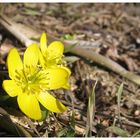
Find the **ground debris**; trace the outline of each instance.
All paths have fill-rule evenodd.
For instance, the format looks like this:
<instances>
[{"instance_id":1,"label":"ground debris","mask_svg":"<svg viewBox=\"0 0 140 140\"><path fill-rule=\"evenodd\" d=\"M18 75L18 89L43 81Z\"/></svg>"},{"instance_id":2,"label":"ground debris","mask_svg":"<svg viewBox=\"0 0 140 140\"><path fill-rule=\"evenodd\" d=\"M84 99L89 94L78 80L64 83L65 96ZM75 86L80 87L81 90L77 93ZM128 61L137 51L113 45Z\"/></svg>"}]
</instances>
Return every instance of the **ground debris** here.
<instances>
[{"instance_id":1,"label":"ground debris","mask_svg":"<svg viewBox=\"0 0 140 140\"><path fill-rule=\"evenodd\" d=\"M3 4L3 13L10 17L16 22L27 25L33 29L46 32L52 34L56 37L64 39L65 35L74 36L74 40L69 41L75 41L80 40L79 43L82 43L81 47L87 46L89 50L99 53L115 61L128 70L140 75L140 16L139 4L124 4L126 3L118 4L81 4L83 3L75 4L34 4L21 3L17 4ZM98 81L95 90L95 115L92 134L96 137L120 136L118 132L114 134L114 131L118 130L122 132L128 132L132 135L140 126L140 88L135 84L108 70L103 67L97 65L96 63L80 58L68 65L72 72L72 76L70 77L71 91L70 90L71 98L65 90L59 90L54 92L54 95L64 103L69 108L67 112L60 114L50 113L48 118L43 122L37 123L39 122L32 121L35 127L34 129L26 122L21 122L19 117L12 117L13 122L18 124L27 129L32 130L33 136L52 137L57 137L61 132L66 133L69 128L72 116L73 108L75 113L74 120L75 118L75 136L84 136L86 128L87 116L87 110L88 98L96 81ZM10 48L14 46L19 47L21 54L25 48L19 42L0 27L0 66L2 66L6 63L5 59ZM123 82L124 87L120 103L120 107L121 119L118 118L117 93L119 87ZM2 130L0 132L0 136L13 136ZM110 126L113 130L111 131L107 131ZM1 82L4 77L0 77ZM125 133L126 137L130 135ZM116 130L111 126L115 125L115 129ZM35 131L40 134L38 136ZM1 72L5 71L0 69Z\"/></svg>"}]
</instances>

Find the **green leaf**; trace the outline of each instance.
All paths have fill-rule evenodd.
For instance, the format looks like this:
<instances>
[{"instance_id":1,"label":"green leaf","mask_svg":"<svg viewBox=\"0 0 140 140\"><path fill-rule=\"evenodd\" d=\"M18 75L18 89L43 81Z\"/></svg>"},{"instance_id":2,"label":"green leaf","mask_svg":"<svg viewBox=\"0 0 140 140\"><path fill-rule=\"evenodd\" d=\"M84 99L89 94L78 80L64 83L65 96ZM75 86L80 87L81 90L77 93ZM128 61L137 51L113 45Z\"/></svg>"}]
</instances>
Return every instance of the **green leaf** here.
<instances>
[{"instance_id":1,"label":"green leaf","mask_svg":"<svg viewBox=\"0 0 140 140\"><path fill-rule=\"evenodd\" d=\"M109 127L106 129L110 132L122 137L128 137L132 135L128 134L130 133L118 127L112 126L110 127Z\"/></svg>"},{"instance_id":2,"label":"green leaf","mask_svg":"<svg viewBox=\"0 0 140 140\"><path fill-rule=\"evenodd\" d=\"M45 108L45 107L40 104L41 111L42 115L42 118L38 121L42 121L46 120L46 119L49 115L50 111Z\"/></svg>"},{"instance_id":3,"label":"green leaf","mask_svg":"<svg viewBox=\"0 0 140 140\"><path fill-rule=\"evenodd\" d=\"M65 34L67 35L64 35L63 39L66 40L74 40L75 39L75 35Z\"/></svg>"},{"instance_id":4,"label":"green leaf","mask_svg":"<svg viewBox=\"0 0 140 140\"><path fill-rule=\"evenodd\" d=\"M10 98L10 96L6 95L0 95L0 102L2 102Z\"/></svg>"}]
</instances>

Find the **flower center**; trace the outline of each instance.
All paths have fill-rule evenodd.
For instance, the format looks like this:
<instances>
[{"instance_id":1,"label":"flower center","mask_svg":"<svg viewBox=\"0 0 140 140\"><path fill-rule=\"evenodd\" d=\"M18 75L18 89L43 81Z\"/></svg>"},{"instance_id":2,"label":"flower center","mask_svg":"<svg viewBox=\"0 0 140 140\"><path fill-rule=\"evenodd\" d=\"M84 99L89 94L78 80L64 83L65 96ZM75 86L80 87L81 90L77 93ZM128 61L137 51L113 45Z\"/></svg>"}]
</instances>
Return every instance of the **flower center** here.
<instances>
[{"instance_id":1,"label":"flower center","mask_svg":"<svg viewBox=\"0 0 140 140\"><path fill-rule=\"evenodd\" d=\"M44 58L46 62L46 67L53 65L59 65L63 63L61 62L63 62L61 58L63 57L63 55L61 56L58 52L51 50L50 51L46 51L45 54Z\"/></svg>"},{"instance_id":2,"label":"flower center","mask_svg":"<svg viewBox=\"0 0 140 140\"><path fill-rule=\"evenodd\" d=\"M33 68L26 66L25 68L20 70L16 70L15 79L14 79L16 83L23 91L23 92L30 93L39 93L40 91L48 89L49 80L50 79L46 77L48 77L48 73L44 70L40 70L40 68L37 68L35 71Z\"/></svg>"}]
</instances>

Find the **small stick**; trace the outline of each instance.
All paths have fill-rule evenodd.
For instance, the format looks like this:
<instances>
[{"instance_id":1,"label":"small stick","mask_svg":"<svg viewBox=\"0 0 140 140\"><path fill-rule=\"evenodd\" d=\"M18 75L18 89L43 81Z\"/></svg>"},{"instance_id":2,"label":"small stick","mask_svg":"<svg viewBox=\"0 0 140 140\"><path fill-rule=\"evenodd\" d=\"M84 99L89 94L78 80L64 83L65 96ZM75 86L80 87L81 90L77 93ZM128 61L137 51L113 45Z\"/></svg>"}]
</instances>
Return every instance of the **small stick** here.
<instances>
[{"instance_id":1,"label":"small stick","mask_svg":"<svg viewBox=\"0 0 140 140\"><path fill-rule=\"evenodd\" d=\"M129 120L124 117L120 117L121 120L123 124L125 124L136 127L140 128L140 124ZM117 119L119 119L118 117Z\"/></svg>"},{"instance_id":2,"label":"small stick","mask_svg":"<svg viewBox=\"0 0 140 140\"><path fill-rule=\"evenodd\" d=\"M71 48L70 51L70 52L74 54L85 58L91 60L96 63L105 67L128 79L138 85L140 85L140 76L137 75L133 73L128 71L124 68L112 60L108 58L103 56L103 55L96 53L90 50L87 50L85 46L85 48L81 48L79 44L77 42L77 44L70 42L63 41L59 39L54 37L51 35L47 34L48 38L49 41L58 40L63 42L65 46L66 47L74 45L76 47ZM18 28L18 24L15 23L11 21L6 17L2 15L0 15L0 24L5 27L8 31L16 37L20 42L26 46L27 46L32 43L34 43L34 41L33 41L26 36L21 32L19 32Z\"/></svg>"},{"instance_id":3,"label":"small stick","mask_svg":"<svg viewBox=\"0 0 140 140\"><path fill-rule=\"evenodd\" d=\"M5 28L13 35L23 44L26 46L30 45L31 44L35 42L31 40L30 39L20 32L18 30L18 25L15 24L17 23L12 22L10 19L5 16L0 15L0 23L3 27L4 25L4 29Z\"/></svg>"}]
</instances>

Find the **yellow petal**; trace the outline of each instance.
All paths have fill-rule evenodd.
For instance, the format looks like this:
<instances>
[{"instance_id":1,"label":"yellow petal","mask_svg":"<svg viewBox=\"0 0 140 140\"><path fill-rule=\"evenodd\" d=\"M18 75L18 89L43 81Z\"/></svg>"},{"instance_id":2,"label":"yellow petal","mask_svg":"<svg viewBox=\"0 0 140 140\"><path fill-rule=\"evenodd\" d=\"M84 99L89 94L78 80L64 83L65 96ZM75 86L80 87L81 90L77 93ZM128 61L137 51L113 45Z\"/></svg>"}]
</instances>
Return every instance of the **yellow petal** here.
<instances>
[{"instance_id":1,"label":"yellow petal","mask_svg":"<svg viewBox=\"0 0 140 140\"><path fill-rule=\"evenodd\" d=\"M48 47L48 51L50 55L50 58L52 55L53 59L55 56L55 58L59 58L63 56L64 49L64 45L59 41L55 41L51 43Z\"/></svg>"},{"instance_id":2,"label":"yellow petal","mask_svg":"<svg viewBox=\"0 0 140 140\"><path fill-rule=\"evenodd\" d=\"M39 50L39 61L42 67L45 67L45 63L46 63L43 56L41 52Z\"/></svg>"},{"instance_id":3,"label":"yellow petal","mask_svg":"<svg viewBox=\"0 0 140 140\"><path fill-rule=\"evenodd\" d=\"M19 107L23 113L24 113L29 117L35 120L38 120L42 118L40 117L42 117L40 108L39 103L35 95L36 94L30 93L21 93L23 94L19 94L17 99Z\"/></svg>"},{"instance_id":4,"label":"yellow petal","mask_svg":"<svg viewBox=\"0 0 140 140\"><path fill-rule=\"evenodd\" d=\"M68 78L66 78L69 79L69 77L71 74L71 72L69 68L62 66L60 66L60 68L65 69L68 73ZM63 87L63 88L68 89L72 88L71 87L69 83L68 83L68 79L67 81L67 82Z\"/></svg>"},{"instance_id":5,"label":"yellow petal","mask_svg":"<svg viewBox=\"0 0 140 140\"><path fill-rule=\"evenodd\" d=\"M21 88L17 86L15 82L12 80L4 80L2 85L4 89L8 94L9 96L14 97L21 93Z\"/></svg>"},{"instance_id":6,"label":"yellow petal","mask_svg":"<svg viewBox=\"0 0 140 140\"><path fill-rule=\"evenodd\" d=\"M37 44L33 44L29 46L26 50L24 54L24 67L28 66L29 67L33 70L35 70L37 66L39 58L39 49Z\"/></svg>"},{"instance_id":7,"label":"yellow petal","mask_svg":"<svg viewBox=\"0 0 140 140\"><path fill-rule=\"evenodd\" d=\"M45 32L43 32L40 39L40 46L42 54L45 55L45 53L47 49L47 38Z\"/></svg>"},{"instance_id":8,"label":"yellow petal","mask_svg":"<svg viewBox=\"0 0 140 140\"><path fill-rule=\"evenodd\" d=\"M14 48L12 48L9 53L7 59L7 63L8 67L9 77L12 79L14 79L15 74L15 70L22 69L23 67L23 65L20 57L18 51Z\"/></svg>"},{"instance_id":9,"label":"yellow petal","mask_svg":"<svg viewBox=\"0 0 140 140\"><path fill-rule=\"evenodd\" d=\"M47 92L43 92L39 94L38 95L37 97L39 101L44 107L53 112L57 112L57 113L66 111L67 109L64 105L51 95Z\"/></svg>"},{"instance_id":10,"label":"yellow petal","mask_svg":"<svg viewBox=\"0 0 140 140\"><path fill-rule=\"evenodd\" d=\"M66 84L68 83L69 73L68 71L62 68L56 67L55 68L51 68L46 70L48 74L47 76L48 82L48 88L51 90L61 88Z\"/></svg>"},{"instance_id":11,"label":"yellow petal","mask_svg":"<svg viewBox=\"0 0 140 140\"><path fill-rule=\"evenodd\" d=\"M68 73L70 77L71 73L71 72L69 68L64 66L60 66L60 68L62 68L66 70Z\"/></svg>"},{"instance_id":12,"label":"yellow petal","mask_svg":"<svg viewBox=\"0 0 140 140\"><path fill-rule=\"evenodd\" d=\"M65 89L70 89L71 87L69 83L67 83L62 87Z\"/></svg>"}]
</instances>

